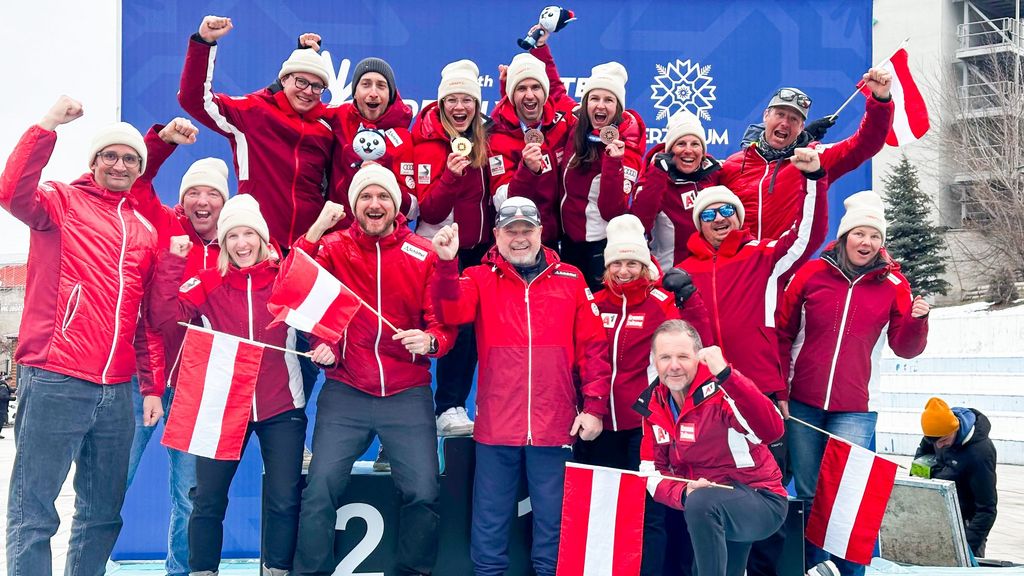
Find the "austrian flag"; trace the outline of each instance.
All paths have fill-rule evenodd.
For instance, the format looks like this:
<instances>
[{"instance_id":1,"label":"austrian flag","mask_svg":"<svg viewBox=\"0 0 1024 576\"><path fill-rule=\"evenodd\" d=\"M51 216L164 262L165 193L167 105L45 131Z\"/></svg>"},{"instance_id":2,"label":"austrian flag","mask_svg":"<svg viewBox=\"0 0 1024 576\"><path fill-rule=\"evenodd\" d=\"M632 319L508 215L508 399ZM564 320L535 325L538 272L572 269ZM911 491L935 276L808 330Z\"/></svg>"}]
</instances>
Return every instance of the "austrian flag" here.
<instances>
[{"instance_id":1,"label":"austrian flag","mask_svg":"<svg viewBox=\"0 0 1024 576\"><path fill-rule=\"evenodd\" d=\"M877 456L873 451L829 437L822 461L815 496L806 529L807 540L828 552L852 562L870 564L874 547L895 481L898 464Z\"/></svg>"},{"instance_id":2,"label":"austrian flag","mask_svg":"<svg viewBox=\"0 0 1024 576\"><path fill-rule=\"evenodd\" d=\"M189 326L182 345L181 361L174 399L174 409L170 412L161 443L168 447L199 456L221 460L238 460L241 456L245 432L250 418L256 383L264 347L230 335Z\"/></svg>"},{"instance_id":3,"label":"austrian flag","mask_svg":"<svg viewBox=\"0 0 1024 576\"><path fill-rule=\"evenodd\" d=\"M647 479L632 472L608 468L566 463L561 532L556 576L634 576L639 574L642 551L645 499Z\"/></svg>"},{"instance_id":4,"label":"austrian flag","mask_svg":"<svg viewBox=\"0 0 1024 576\"><path fill-rule=\"evenodd\" d=\"M276 316L271 326L281 322L299 330L310 333L333 343L337 342L359 308L362 302L352 291L301 249L295 249L283 264L267 305L270 312Z\"/></svg>"},{"instance_id":5,"label":"austrian flag","mask_svg":"<svg viewBox=\"0 0 1024 576\"><path fill-rule=\"evenodd\" d=\"M892 74L890 92L894 107L893 125L886 139L886 143L891 146L901 146L920 139L930 128L930 124L926 104L911 74L908 62L908 52L901 47L890 59L881 65ZM870 95L870 91L863 85L862 90L866 95Z\"/></svg>"}]
</instances>

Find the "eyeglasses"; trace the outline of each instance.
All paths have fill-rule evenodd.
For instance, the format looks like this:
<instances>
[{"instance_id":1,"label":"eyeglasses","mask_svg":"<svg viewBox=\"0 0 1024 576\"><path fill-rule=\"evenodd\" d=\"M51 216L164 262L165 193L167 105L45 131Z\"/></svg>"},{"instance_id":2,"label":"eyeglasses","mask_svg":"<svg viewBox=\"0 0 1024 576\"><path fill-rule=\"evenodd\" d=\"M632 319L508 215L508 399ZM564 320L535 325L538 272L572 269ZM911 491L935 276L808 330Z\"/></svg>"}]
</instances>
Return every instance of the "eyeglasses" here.
<instances>
[{"instance_id":1,"label":"eyeglasses","mask_svg":"<svg viewBox=\"0 0 1024 576\"><path fill-rule=\"evenodd\" d=\"M811 104L811 99L806 94L790 88L782 88L773 96L787 102L795 102L798 107L808 110Z\"/></svg>"},{"instance_id":2,"label":"eyeglasses","mask_svg":"<svg viewBox=\"0 0 1024 576\"><path fill-rule=\"evenodd\" d=\"M535 219L539 217L539 212L537 208L532 206L503 206L498 212L498 219L503 220L519 215L529 218Z\"/></svg>"},{"instance_id":3,"label":"eyeglasses","mask_svg":"<svg viewBox=\"0 0 1024 576\"><path fill-rule=\"evenodd\" d=\"M449 97L444 99L444 104L449 105L447 106L455 107L460 105L467 108L473 106L476 100L471 97L457 98L453 97Z\"/></svg>"},{"instance_id":4,"label":"eyeglasses","mask_svg":"<svg viewBox=\"0 0 1024 576\"><path fill-rule=\"evenodd\" d=\"M116 152L110 151L96 153L96 157L100 159L105 166L115 166L120 159L126 168L133 168L138 167L142 159L137 155L129 153L122 155L118 155Z\"/></svg>"},{"instance_id":5,"label":"eyeglasses","mask_svg":"<svg viewBox=\"0 0 1024 576\"><path fill-rule=\"evenodd\" d=\"M736 208L730 204L724 204L716 208L709 208L702 211L699 216L701 222L707 223L712 222L716 219L716 214L720 214L724 218L728 218L736 214Z\"/></svg>"},{"instance_id":6,"label":"eyeglasses","mask_svg":"<svg viewBox=\"0 0 1024 576\"><path fill-rule=\"evenodd\" d=\"M301 77L293 76L294 86L300 91L310 88L313 94L318 95L322 94L326 87L324 84L316 82L311 82Z\"/></svg>"}]
</instances>

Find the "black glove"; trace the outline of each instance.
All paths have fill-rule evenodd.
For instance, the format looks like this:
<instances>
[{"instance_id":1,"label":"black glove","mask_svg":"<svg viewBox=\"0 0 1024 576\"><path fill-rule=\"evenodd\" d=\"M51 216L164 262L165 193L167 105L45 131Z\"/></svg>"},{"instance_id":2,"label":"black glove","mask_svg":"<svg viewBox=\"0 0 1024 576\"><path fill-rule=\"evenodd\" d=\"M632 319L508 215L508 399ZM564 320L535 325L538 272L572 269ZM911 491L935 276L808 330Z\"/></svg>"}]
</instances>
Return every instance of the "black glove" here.
<instances>
[{"instance_id":1,"label":"black glove","mask_svg":"<svg viewBox=\"0 0 1024 576\"><path fill-rule=\"evenodd\" d=\"M836 119L837 117L827 116L815 120L805 125L804 131L808 133L813 141L821 141L825 136L828 129L835 125Z\"/></svg>"},{"instance_id":2,"label":"black glove","mask_svg":"<svg viewBox=\"0 0 1024 576\"><path fill-rule=\"evenodd\" d=\"M696 286L694 285L690 276L685 270L673 267L665 272L663 277L662 284L665 289L674 293L676 306L681 309L684 307L686 300L696 292Z\"/></svg>"}]
</instances>

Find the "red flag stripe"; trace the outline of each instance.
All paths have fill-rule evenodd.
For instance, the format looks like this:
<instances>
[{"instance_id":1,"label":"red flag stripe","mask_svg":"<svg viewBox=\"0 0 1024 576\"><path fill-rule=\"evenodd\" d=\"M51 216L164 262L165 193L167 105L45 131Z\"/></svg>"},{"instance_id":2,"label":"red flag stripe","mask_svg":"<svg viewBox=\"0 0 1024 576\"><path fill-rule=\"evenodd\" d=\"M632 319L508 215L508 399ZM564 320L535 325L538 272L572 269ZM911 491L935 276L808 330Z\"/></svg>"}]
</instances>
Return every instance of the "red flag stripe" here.
<instances>
[{"instance_id":1,"label":"red flag stripe","mask_svg":"<svg viewBox=\"0 0 1024 576\"><path fill-rule=\"evenodd\" d=\"M215 458L223 460L239 460L244 446L245 433L249 422L262 355L263 348L246 342L236 341L237 345L226 403L223 410L221 434L218 444Z\"/></svg>"},{"instance_id":2,"label":"red flag stripe","mask_svg":"<svg viewBox=\"0 0 1024 576\"><path fill-rule=\"evenodd\" d=\"M285 262L268 304L268 308L275 317L271 325L284 322L293 327L336 343L363 302L336 278L303 251L296 249Z\"/></svg>"},{"instance_id":3,"label":"red flag stripe","mask_svg":"<svg viewBox=\"0 0 1024 576\"><path fill-rule=\"evenodd\" d=\"M900 101L896 102L898 109L896 114L904 117L899 119L901 126L898 130L895 118L894 127L887 139L887 143L894 146L921 138L927 132L930 127L926 104L913 78L908 63L908 52L904 49L899 49L890 60L890 64L893 74L893 85L894 91L898 89L901 95Z\"/></svg>"},{"instance_id":4,"label":"red flag stripe","mask_svg":"<svg viewBox=\"0 0 1024 576\"><path fill-rule=\"evenodd\" d=\"M639 574L641 566L642 554L642 545L624 545L624 543L642 543L646 496L646 478L630 474L621 474L616 516L614 556L612 574L617 575Z\"/></svg>"},{"instance_id":5,"label":"red flag stripe","mask_svg":"<svg viewBox=\"0 0 1024 576\"><path fill-rule=\"evenodd\" d=\"M593 469L571 466L567 466L565 473L561 530L557 568L557 576L584 576L589 521L593 483Z\"/></svg>"},{"instance_id":6,"label":"red flag stripe","mask_svg":"<svg viewBox=\"0 0 1024 576\"><path fill-rule=\"evenodd\" d=\"M187 453L194 430L192 423L196 422L202 395L202 389L191 385L194 382L205 382L207 362L196 362L197 358L208 358L213 340L213 334L189 329L186 333L182 345L178 381L175 392L174 410L170 412L161 443L166 446Z\"/></svg>"},{"instance_id":7,"label":"red flag stripe","mask_svg":"<svg viewBox=\"0 0 1024 576\"><path fill-rule=\"evenodd\" d=\"M875 457L861 504L857 514L847 551L847 560L864 564L870 564L874 549L889 498L893 488L898 466L894 463L885 459Z\"/></svg>"},{"instance_id":8,"label":"red flag stripe","mask_svg":"<svg viewBox=\"0 0 1024 576\"><path fill-rule=\"evenodd\" d=\"M842 442L837 442L830 438L824 452L819 474L816 491L806 529L806 539L819 548L823 547L829 519L831 515L849 454L850 446Z\"/></svg>"}]
</instances>

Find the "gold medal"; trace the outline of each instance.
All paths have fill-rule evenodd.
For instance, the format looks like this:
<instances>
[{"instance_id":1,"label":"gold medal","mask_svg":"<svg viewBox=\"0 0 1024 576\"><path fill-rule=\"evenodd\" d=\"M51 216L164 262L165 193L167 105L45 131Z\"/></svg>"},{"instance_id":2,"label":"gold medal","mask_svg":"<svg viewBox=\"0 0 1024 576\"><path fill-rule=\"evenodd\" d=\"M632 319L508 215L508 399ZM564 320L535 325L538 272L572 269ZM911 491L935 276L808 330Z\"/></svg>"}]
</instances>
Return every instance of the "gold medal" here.
<instances>
[{"instance_id":1,"label":"gold medal","mask_svg":"<svg viewBox=\"0 0 1024 576\"><path fill-rule=\"evenodd\" d=\"M470 140L464 137L457 137L451 141L452 152L464 157L468 156L472 150L472 144Z\"/></svg>"},{"instance_id":2,"label":"gold medal","mask_svg":"<svg viewBox=\"0 0 1024 576\"><path fill-rule=\"evenodd\" d=\"M525 143L530 144L543 144L545 140L543 133L537 129L530 129L525 132L524 137Z\"/></svg>"},{"instance_id":3,"label":"gold medal","mask_svg":"<svg viewBox=\"0 0 1024 576\"><path fill-rule=\"evenodd\" d=\"M603 144L608 145L617 140L618 140L620 135L618 129L612 125L608 125L601 129L598 136Z\"/></svg>"}]
</instances>

